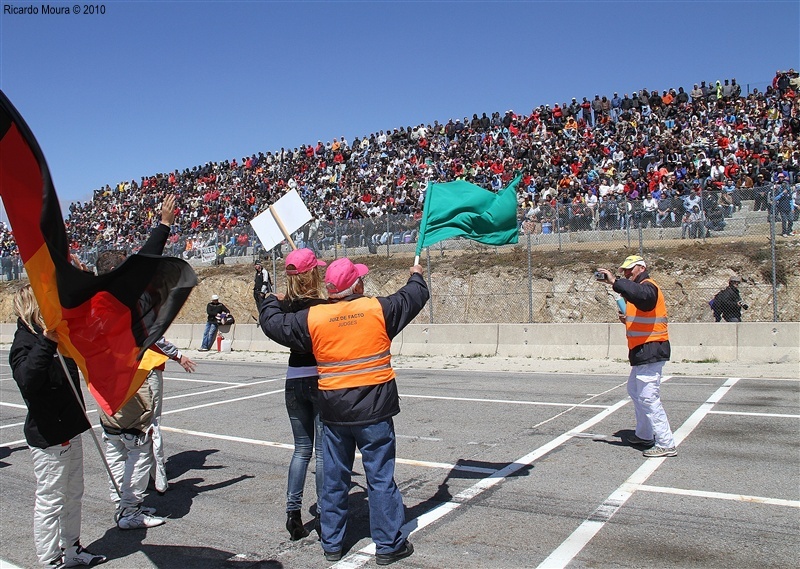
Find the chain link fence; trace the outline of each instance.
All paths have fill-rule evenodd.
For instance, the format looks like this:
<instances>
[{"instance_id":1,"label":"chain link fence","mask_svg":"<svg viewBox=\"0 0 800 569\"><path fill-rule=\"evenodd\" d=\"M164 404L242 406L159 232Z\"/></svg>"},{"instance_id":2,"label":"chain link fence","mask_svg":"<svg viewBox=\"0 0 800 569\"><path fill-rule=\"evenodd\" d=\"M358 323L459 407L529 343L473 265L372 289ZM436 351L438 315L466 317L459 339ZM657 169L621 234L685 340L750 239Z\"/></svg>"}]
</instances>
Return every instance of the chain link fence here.
<instances>
[{"instance_id":1,"label":"chain link fence","mask_svg":"<svg viewBox=\"0 0 800 569\"><path fill-rule=\"evenodd\" d=\"M610 269L627 254L637 253L648 259L667 299L671 320L685 322L714 320L708 301L727 284L727 275L708 275L687 285L684 276L693 271L703 275L703 266L678 267L668 252L685 244L734 248L740 257L730 262L731 273L751 262L751 275L745 275L741 295L748 306L747 319L765 321L797 321L799 291L790 276L798 274L797 257L787 253L779 255L780 246L797 242L795 237L785 237L788 216L777 209L776 185L731 191L699 191L697 199L702 207L693 214L673 209L619 196L612 208L605 197L596 204L548 204L535 210L519 210L519 244L491 248L466 239L445 240L423 251L420 262L425 266L432 297L427 309L416 319L417 323L466 323L603 322L616 320L615 302L607 287L594 282L592 272L603 258ZM339 257L408 258L410 267L416 248L420 221L408 215L385 215L348 220L312 221L291 235L296 247L312 247L320 258L329 261ZM250 227L187 236L172 232L164 254L182 257L194 265L251 264L256 258L265 262L279 288L283 283L281 259L291 250L286 242L266 252ZM80 250L79 257L90 267L104 247L100 246ZM379 290L380 283L367 283L368 294L385 294L394 290ZM587 274L576 274L574 263L584 263ZM560 269L570 255L572 267ZM135 252L142 243L135 243L128 252ZM796 220L798 208L791 213Z\"/></svg>"}]
</instances>

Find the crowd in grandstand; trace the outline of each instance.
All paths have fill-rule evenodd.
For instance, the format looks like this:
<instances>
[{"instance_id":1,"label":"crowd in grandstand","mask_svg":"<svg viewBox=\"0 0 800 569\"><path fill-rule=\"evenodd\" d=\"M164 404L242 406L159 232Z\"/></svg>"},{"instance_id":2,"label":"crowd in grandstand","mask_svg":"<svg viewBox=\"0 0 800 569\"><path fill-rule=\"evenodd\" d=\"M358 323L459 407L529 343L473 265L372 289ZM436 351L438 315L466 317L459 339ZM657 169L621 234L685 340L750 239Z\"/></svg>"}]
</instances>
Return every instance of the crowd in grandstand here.
<instances>
[{"instance_id":1,"label":"crowd in grandstand","mask_svg":"<svg viewBox=\"0 0 800 569\"><path fill-rule=\"evenodd\" d=\"M393 236L385 230L385 216L396 214L406 221L395 233L394 242L414 240L427 184L461 178L495 191L507 185L518 171L524 175L518 189L521 232L601 230L644 226L681 226L683 236L693 237L722 228L746 195L757 210L769 208L774 184L789 184L795 213L800 200L795 186L800 180L800 79L796 71L778 72L767 90L743 93L735 79L697 84L687 93L683 87L630 92L535 107L528 115L509 111L377 132L348 142L344 137L307 145L145 177L96 190L91 201L70 204L67 222L68 236L74 248L134 248L157 220L161 200L166 193L176 193L181 211L167 251L174 254L211 249L211 257L223 263L225 256L243 254L254 244L248 221L292 188L297 190L315 218L299 238L308 246L318 248L333 245L333 221L350 220L360 229L345 237L356 245L380 245Z\"/></svg>"},{"instance_id":2,"label":"crowd in grandstand","mask_svg":"<svg viewBox=\"0 0 800 569\"><path fill-rule=\"evenodd\" d=\"M10 229L5 222L0 221L0 280L10 281L19 279L22 267L17 246L14 240Z\"/></svg>"}]
</instances>

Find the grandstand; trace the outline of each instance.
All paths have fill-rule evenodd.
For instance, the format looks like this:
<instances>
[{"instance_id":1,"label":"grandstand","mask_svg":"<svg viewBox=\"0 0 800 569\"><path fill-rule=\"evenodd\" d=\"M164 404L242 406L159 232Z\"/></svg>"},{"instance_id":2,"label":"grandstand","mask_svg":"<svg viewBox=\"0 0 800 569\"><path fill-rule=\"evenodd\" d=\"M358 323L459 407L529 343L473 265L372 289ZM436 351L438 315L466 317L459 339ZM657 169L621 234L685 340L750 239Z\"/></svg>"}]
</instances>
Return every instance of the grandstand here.
<instances>
[{"instance_id":1,"label":"grandstand","mask_svg":"<svg viewBox=\"0 0 800 569\"><path fill-rule=\"evenodd\" d=\"M136 251L157 219L161 201L168 192L178 194L179 210L166 252L199 264L248 262L255 257L281 256L287 248L264 251L247 222L290 189L296 189L316 218L293 235L296 245L312 247L323 257L414 251L426 184L461 179L495 190L506 186L517 172L524 174L518 189L520 243L542 249L576 249L610 244L631 247L674 240L749 239L768 237L773 230L778 241L795 239L778 218L796 219L800 202L800 79L794 69L776 75L766 90L743 93L734 79L696 84L687 91L683 87L619 94L552 105L540 104L526 114L510 110L427 125L405 126L346 140L312 144L151 175L97 189L89 202L70 204L66 224L71 245L90 265L98 252L110 248ZM3 280L17 279L21 271L10 233L0 227L0 256ZM795 203L787 214L777 211L773 198L782 187L788 187ZM449 241L436 247L441 250L465 247Z\"/></svg>"}]
</instances>

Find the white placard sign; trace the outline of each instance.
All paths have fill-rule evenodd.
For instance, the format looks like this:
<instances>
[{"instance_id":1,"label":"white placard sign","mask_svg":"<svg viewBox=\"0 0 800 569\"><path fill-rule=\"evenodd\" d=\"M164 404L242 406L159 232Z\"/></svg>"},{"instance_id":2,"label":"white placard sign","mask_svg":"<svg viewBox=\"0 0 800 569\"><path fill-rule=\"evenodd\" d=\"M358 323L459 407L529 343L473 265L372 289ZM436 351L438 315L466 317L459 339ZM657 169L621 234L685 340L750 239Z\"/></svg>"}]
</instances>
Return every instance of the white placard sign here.
<instances>
[{"instance_id":1,"label":"white placard sign","mask_svg":"<svg viewBox=\"0 0 800 569\"><path fill-rule=\"evenodd\" d=\"M311 220L312 216L300 197L296 190L291 190L272 205L272 211L267 209L252 219L250 223L266 251L270 250L286 238L274 217L273 213L278 217L286 230L290 234L294 232Z\"/></svg>"}]
</instances>

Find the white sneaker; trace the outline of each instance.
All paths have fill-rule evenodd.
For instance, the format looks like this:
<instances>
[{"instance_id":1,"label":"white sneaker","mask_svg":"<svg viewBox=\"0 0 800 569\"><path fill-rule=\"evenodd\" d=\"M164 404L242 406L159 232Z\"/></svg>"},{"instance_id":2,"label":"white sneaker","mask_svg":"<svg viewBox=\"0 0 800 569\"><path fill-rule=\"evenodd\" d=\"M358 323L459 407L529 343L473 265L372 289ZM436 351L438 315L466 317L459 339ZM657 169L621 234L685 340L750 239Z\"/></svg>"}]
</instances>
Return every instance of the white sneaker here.
<instances>
[{"instance_id":1,"label":"white sneaker","mask_svg":"<svg viewBox=\"0 0 800 569\"><path fill-rule=\"evenodd\" d=\"M142 509L141 509L131 514L122 516L117 523L118 527L123 530L156 527L162 525L167 522L165 518L159 517L144 513Z\"/></svg>"},{"instance_id":2,"label":"white sneaker","mask_svg":"<svg viewBox=\"0 0 800 569\"><path fill-rule=\"evenodd\" d=\"M64 562L63 567L92 566L107 562L107 557L102 555L95 554L88 551L79 544L66 549L63 560Z\"/></svg>"}]
</instances>

